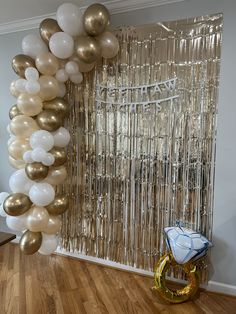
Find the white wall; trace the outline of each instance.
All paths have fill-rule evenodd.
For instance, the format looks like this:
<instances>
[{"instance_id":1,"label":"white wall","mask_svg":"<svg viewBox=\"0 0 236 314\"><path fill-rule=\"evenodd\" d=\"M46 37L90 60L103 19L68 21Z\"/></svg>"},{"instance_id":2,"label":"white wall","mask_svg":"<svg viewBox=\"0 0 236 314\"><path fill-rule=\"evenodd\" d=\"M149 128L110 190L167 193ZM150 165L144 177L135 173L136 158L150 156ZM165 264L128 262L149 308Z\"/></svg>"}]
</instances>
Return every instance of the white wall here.
<instances>
[{"instance_id":1,"label":"white wall","mask_svg":"<svg viewBox=\"0 0 236 314\"><path fill-rule=\"evenodd\" d=\"M183 2L114 15L112 18L112 25L131 25L154 23L161 21L178 19L223 12L224 16L224 26L220 89L220 100L218 122L216 169L214 220L214 247L212 251L213 274L211 280L222 283L236 286L236 172L236 146L235 142L236 132L236 125L235 121L236 113L236 104L234 92L235 86L236 58L236 42L235 38L236 26L236 0L188 0ZM24 32L0 36L0 139L1 143L0 156L0 190L8 190L8 180L9 176L12 171L8 165L6 143L8 136L6 130L6 126L8 122L8 110L15 100L8 94L8 87L14 75L10 67L11 58L20 51L20 42L25 33Z\"/></svg>"}]
</instances>

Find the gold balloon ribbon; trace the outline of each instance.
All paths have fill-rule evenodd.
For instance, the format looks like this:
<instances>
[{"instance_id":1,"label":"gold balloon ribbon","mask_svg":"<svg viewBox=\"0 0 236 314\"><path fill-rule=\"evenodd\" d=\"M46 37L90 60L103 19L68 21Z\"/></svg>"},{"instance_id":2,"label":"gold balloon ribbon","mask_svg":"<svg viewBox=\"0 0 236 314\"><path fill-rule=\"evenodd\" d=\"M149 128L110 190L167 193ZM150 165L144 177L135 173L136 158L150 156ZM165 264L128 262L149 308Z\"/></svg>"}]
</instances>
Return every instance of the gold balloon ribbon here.
<instances>
[{"instance_id":1,"label":"gold balloon ribbon","mask_svg":"<svg viewBox=\"0 0 236 314\"><path fill-rule=\"evenodd\" d=\"M174 303L180 303L184 302L188 300L195 295L199 287L199 278L197 270L197 266L191 261L183 265L178 264L173 257L172 253L168 253L161 257L157 264L154 274L154 281L155 285L154 287L165 300ZM182 289L172 290L166 286L166 280L165 276L168 271L171 267L182 267L183 271L186 273L189 283L184 287Z\"/></svg>"}]
</instances>

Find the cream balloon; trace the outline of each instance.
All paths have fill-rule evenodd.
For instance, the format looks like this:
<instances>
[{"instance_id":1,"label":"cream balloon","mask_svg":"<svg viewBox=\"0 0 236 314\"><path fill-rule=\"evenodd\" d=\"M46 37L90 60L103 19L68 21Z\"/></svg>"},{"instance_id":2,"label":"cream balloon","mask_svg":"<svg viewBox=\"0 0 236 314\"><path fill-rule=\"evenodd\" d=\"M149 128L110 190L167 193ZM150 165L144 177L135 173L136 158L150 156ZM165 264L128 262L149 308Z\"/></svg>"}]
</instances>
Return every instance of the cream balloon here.
<instances>
[{"instance_id":1,"label":"cream balloon","mask_svg":"<svg viewBox=\"0 0 236 314\"><path fill-rule=\"evenodd\" d=\"M82 83L83 79L83 75L79 72L75 74L71 74L69 77L72 83L73 82L74 84L78 84Z\"/></svg>"},{"instance_id":2,"label":"cream balloon","mask_svg":"<svg viewBox=\"0 0 236 314\"><path fill-rule=\"evenodd\" d=\"M62 183L66 180L67 176L67 171L65 167L63 166L56 168L53 167L50 169L48 174L44 181L53 185L58 185Z\"/></svg>"},{"instance_id":3,"label":"cream balloon","mask_svg":"<svg viewBox=\"0 0 236 314\"><path fill-rule=\"evenodd\" d=\"M27 222L26 220L27 229L34 232L39 232L48 227L49 215L47 210L44 207L34 206L28 211Z\"/></svg>"},{"instance_id":4,"label":"cream balloon","mask_svg":"<svg viewBox=\"0 0 236 314\"><path fill-rule=\"evenodd\" d=\"M57 248L58 244L58 239L56 235L50 235L43 233L42 234L42 242L41 247L40 247L38 252L43 255L49 255L53 253Z\"/></svg>"},{"instance_id":5,"label":"cream balloon","mask_svg":"<svg viewBox=\"0 0 236 314\"><path fill-rule=\"evenodd\" d=\"M22 160L18 160L10 156L7 158L9 158L9 162L12 167L16 169L21 169L25 167L25 162Z\"/></svg>"},{"instance_id":6,"label":"cream balloon","mask_svg":"<svg viewBox=\"0 0 236 314\"><path fill-rule=\"evenodd\" d=\"M7 216L6 220L6 224L8 227L10 229L14 231L19 231L21 232L27 229L26 222L27 224L27 220L28 212L24 214L19 216Z\"/></svg>"},{"instance_id":7,"label":"cream balloon","mask_svg":"<svg viewBox=\"0 0 236 314\"><path fill-rule=\"evenodd\" d=\"M66 147L69 143L70 139L70 135L68 131L68 130L63 127L60 127L58 130L52 133L54 138L54 146L59 147Z\"/></svg>"},{"instance_id":8,"label":"cream balloon","mask_svg":"<svg viewBox=\"0 0 236 314\"><path fill-rule=\"evenodd\" d=\"M28 116L22 115L20 115L13 118L10 123L10 129L13 134L20 137L28 137L35 131L39 129L38 125L37 124L34 119Z\"/></svg>"},{"instance_id":9,"label":"cream balloon","mask_svg":"<svg viewBox=\"0 0 236 314\"><path fill-rule=\"evenodd\" d=\"M54 139L53 135L49 132L44 130L38 130L33 133L30 138L30 144L33 149L38 148L38 147L44 149L45 151L49 151L54 145Z\"/></svg>"},{"instance_id":10,"label":"cream balloon","mask_svg":"<svg viewBox=\"0 0 236 314\"><path fill-rule=\"evenodd\" d=\"M42 231L43 233L50 234L55 234L60 231L61 225L61 218L60 220L59 216L49 216L48 224L47 225Z\"/></svg>"},{"instance_id":11,"label":"cream balloon","mask_svg":"<svg viewBox=\"0 0 236 314\"><path fill-rule=\"evenodd\" d=\"M112 58L116 56L119 50L119 43L116 37L111 32L107 31L103 33L97 38L101 48L101 54L103 58Z\"/></svg>"},{"instance_id":12,"label":"cream balloon","mask_svg":"<svg viewBox=\"0 0 236 314\"><path fill-rule=\"evenodd\" d=\"M54 77L44 75L40 77L38 81L40 85L40 90L39 95L43 101L47 101L56 98L59 91L59 87L58 82Z\"/></svg>"},{"instance_id":13,"label":"cream balloon","mask_svg":"<svg viewBox=\"0 0 236 314\"><path fill-rule=\"evenodd\" d=\"M57 57L61 59L66 59L70 57L73 53L74 49L74 41L72 37L68 34L63 32L59 32L52 35L49 42L49 46L52 53Z\"/></svg>"},{"instance_id":14,"label":"cream balloon","mask_svg":"<svg viewBox=\"0 0 236 314\"><path fill-rule=\"evenodd\" d=\"M40 97L39 96L26 94L24 93L25 94L21 94L17 99L17 104L19 111L25 115L30 116L34 116L38 114L42 111L42 101Z\"/></svg>"},{"instance_id":15,"label":"cream balloon","mask_svg":"<svg viewBox=\"0 0 236 314\"><path fill-rule=\"evenodd\" d=\"M29 56L33 58L34 59L40 54L48 51L48 47L47 46L44 42L39 35L34 34L30 34L26 36L25 36L22 41L22 49L24 54Z\"/></svg>"},{"instance_id":16,"label":"cream balloon","mask_svg":"<svg viewBox=\"0 0 236 314\"><path fill-rule=\"evenodd\" d=\"M56 74L56 76L55 76L58 81L63 83L67 81L69 77L67 73L64 69L59 69Z\"/></svg>"},{"instance_id":17,"label":"cream balloon","mask_svg":"<svg viewBox=\"0 0 236 314\"><path fill-rule=\"evenodd\" d=\"M46 183L34 183L29 192L29 196L31 201L37 206L43 207L49 205L54 199L55 195L55 191L53 187L50 184Z\"/></svg>"},{"instance_id":18,"label":"cream balloon","mask_svg":"<svg viewBox=\"0 0 236 314\"><path fill-rule=\"evenodd\" d=\"M17 160L19 160L23 161L23 154L30 149L29 141L28 140L24 138L16 137L16 139L9 145L8 149L9 155L13 158Z\"/></svg>"},{"instance_id":19,"label":"cream balloon","mask_svg":"<svg viewBox=\"0 0 236 314\"><path fill-rule=\"evenodd\" d=\"M66 94L66 87L64 83L60 83L59 81L59 90L57 96L58 97L59 97L63 98Z\"/></svg>"},{"instance_id":20,"label":"cream balloon","mask_svg":"<svg viewBox=\"0 0 236 314\"><path fill-rule=\"evenodd\" d=\"M27 176L25 172L25 169L21 169L16 171L11 175L11 176L9 180L9 186L12 192L17 193L23 193L27 195L28 194L30 189L34 183L34 182L30 180Z\"/></svg>"},{"instance_id":21,"label":"cream balloon","mask_svg":"<svg viewBox=\"0 0 236 314\"><path fill-rule=\"evenodd\" d=\"M46 53L45 53L38 55L35 61L36 62L36 66L40 73L41 73L44 75L48 75L50 76L55 75L59 67L59 62L58 60L52 53L48 52Z\"/></svg>"},{"instance_id":22,"label":"cream balloon","mask_svg":"<svg viewBox=\"0 0 236 314\"><path fill-rule=\"evenodd\" d=\"M14 81L12 81L10 85L10 91L11 95L17 98L20 94L20 93L16 88L15 83L16 85L16 80Z\"/></svg>"}]
</instances>

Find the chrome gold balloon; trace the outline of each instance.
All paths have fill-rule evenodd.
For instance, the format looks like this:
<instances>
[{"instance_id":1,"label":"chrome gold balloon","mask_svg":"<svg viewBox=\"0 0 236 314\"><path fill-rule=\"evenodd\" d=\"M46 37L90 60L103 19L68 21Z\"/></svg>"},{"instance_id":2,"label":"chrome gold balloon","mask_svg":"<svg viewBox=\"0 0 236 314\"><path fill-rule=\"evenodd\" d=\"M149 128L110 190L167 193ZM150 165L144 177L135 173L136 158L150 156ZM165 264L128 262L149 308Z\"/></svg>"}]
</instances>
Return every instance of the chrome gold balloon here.
<instances>
[{"instance_id":1,"label":"chrome gold balloon","mask_svg":"<svg viewBox=\"0 0 236 314\"><path fill-rule=\"evenodd\" d=\"M156 268L154 272L154 281L155 285L153 289L157 290L162 297L167 301L173 303L181 303L186 301L193 297L196 293L199 287L199 278L197 270L197 266L191 261L185 264L181 265L177 263L171 253L168 253L161 257L157 264ZM186 286L181 289L176 290L172 290L166 286L166 281L165 276L168 271L171 267L177 267L175 266L181 267L186 274L189 282Z\"/></svg>"},{"instance_id":2,"label":"chrome gold balloon","mask_svg":"<svg viewBox=\"0 0 236 314\"><path fill-rule=\"evenodd\" d=\"M61 115L56 112L52 110L43 110L42 112L37 115L36 120L40 128L47 131L51 132L55 131L60 127L61 127L63 123L63 119Z\"/></svg>"},{"instance_id":3,"label":"chrome gold balloon","mask_svg":"<svg viewBox=\"0 0 236 314\"><path fill-rule=\"evenodd\" d=\"M90 35L92 36L96 36L100 34L105 31L106 28L109 24L110 16L109 12L105 6L101 4L97 3L95 3L88 7L84 13L83 18L83 22L85 31Z\"/></svg>"},{"instance_id":4,"label":"chrome gold balloon","mask_svg":"<svg viewBox=\"0 0 236 314\"><path fill-rule=\"evenodd\" d=\"M55 19L47 18L48 19L44 19L40 24L39 29L41 38L45 41L44 42L48 44L51 37L51 36L57 32L61 32L61 29L58 24L56 20Z\"/></svg>"},{"instance_id":5,"label":"chrome gold balloon","mask_svg":"<svg viewBox=\"0 0 236 314\"><path fill-rule=\"evenodd\" d=\"M10 108L9 113L9 118L12 119L17 116L22 115L22 114L18 108L17 105L14 105Z\"/></svg>"},{"instance_id":6,"label":"chrome gold balloon","mask_svg":"<svg viewBox=\"0 0 236 314\"><path fill-rule=\"evenodd\" d=\"M49 170L49 167L46 166L39 162L36 162L32 163L26 164L25 168L25 172L29 178L30 179L34 181L40 181L46 178L48 174Z\"/></svg>"},{"instance_id":7,"label":"chrome gold balloon","mask_svg":"<svg viewBox=\"0 0 236 314\"><path fill-rule=\"evenodd\" d=\"M54 198L53 202L46 207L47 210L50 215L60 215L62 214L68 209L69 201L68 197L64 194L60 195L58 195Z\"/></svg>"},{"instance_id":8,"label":"chrome gold balloon","mask_svg":"<svg viewBox=\"0 0 236 314\"><path fill-rule=\"evenodd\" d=\"M64 164L67 160L67 153L65 149L66 148L54 147L48 152L50 153L54 156L55 160L53 165L54 167L58 167Z\"/></svg>"},{"instance_id":9,"label":"chrome gold balloon","mask_svg":"<svg viewBox=\"0 0 236 314\"><path fill-rule=\"evenodd\" d=\"M42 243L42 236L41 232L32 232L28 230L22 235L22 236L20 240L20 249L24 254L29 255L36 253L39 249Z\"/></svg>"},{"instance_id":10,"label":"chrome gold balloon","mask_svg":"<svg viewBox=\"0 0 236 314\"><path fill-rule=\"evenodd\" d=\"M76 43L75 41L75 50L79 59L83 62L88 63L90 64L94 62L100 57L101 53L101 49L99 44L97 40L92 37L88 36L79 36L77 39Z\"/></svg>"},{"instance_id":11,"label":"chrome gold balloon","mask_svg":"<svg viewBox=\"0 0 236 314\"><path fill-rule=\"evenodd\" d=\"M32 58L28 56L23 54L19 54L14 57L12 61L12 67L16 74L24 78L25 76L25 70L29 67L35 67L35 63L33 59Z\"/></svg>"},{"instance_id":12,"label":"chrome gold balloon","mask_svg":"<svg viewBox=\"0 0 236 314\"><path fill-rule=\"evenodd\" d=\"M70 108L69 103L62 98L57 97L57 98L54 99L46 102L43 102L43 109L48 110L52 110L61 115L63 118L67 116L69 113Z\"/></svg>"},{"instance_id":13,"label":"chrome gold balloon","mask_svg":"<svg viewBox=\"0 0 236 314\"><path fill-rule=\"evenodd\" d=\"M23 214L29 210L32 204L32 203L28 196L22 193L13 193L15 194L10 194L5 200L3 204L4 211L9 215L12 216L18 216Z\"/></svg>"}]
</instances>

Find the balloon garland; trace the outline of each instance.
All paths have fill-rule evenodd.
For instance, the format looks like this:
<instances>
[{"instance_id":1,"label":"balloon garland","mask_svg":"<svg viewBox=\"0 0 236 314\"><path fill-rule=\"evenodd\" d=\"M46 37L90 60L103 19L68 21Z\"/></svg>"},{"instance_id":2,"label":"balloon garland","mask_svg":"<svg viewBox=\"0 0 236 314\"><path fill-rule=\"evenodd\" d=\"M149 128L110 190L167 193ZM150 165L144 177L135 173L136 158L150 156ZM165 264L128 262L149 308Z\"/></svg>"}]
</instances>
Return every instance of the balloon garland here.
<instances>
[{"instance_id":1,"label":"balloon garland","mask_svg":"<svg viewBox=\"0 0 236 314\"><path fill-rule=\"evenodd\" d=\"M11 120L8 129L10 136L8 143L9 160L11 165L17 169L10 177L9 184L12 194L0 192L0 215L6 218L6 224L10 229L23 232L20 242L20 250L26 254L33 254L37 252L47 255L55 251L58 245L57 233L59 232L61 225L60 215L68 209L68 196L64 194L56 194L55 187L65 181L67 174L65 165L67 157L66 148L70 140L70 134L63 124L69 111L69 105L64 98L66 91L65 82L69 80L75 84L80 84L83 80L83 74L92 70L100 57L112 58L117 55L119 48L118 40L112 33L106 30L109 24L110 14L104 5L94 4L88 7L84 13L76 5L69 3L63 3L57 10L56 19L44 19L39 26L40 35L30 34L24 37L22 41L22 54L15 56L12 61L12 68L20 78L12 82L10 86L10 93L17 98L17 103L10 109L9 116Z\"/></svg>"}]
</instances>

